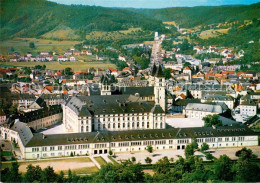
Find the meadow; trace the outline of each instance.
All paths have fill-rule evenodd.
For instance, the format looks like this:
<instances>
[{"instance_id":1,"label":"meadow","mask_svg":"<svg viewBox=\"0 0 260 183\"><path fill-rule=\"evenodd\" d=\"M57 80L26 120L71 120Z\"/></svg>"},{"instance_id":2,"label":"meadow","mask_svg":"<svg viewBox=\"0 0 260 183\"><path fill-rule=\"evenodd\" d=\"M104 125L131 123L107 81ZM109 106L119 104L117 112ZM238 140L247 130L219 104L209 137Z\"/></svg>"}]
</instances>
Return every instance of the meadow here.
<instances>
[{"instance_id":1,"label":"meadow","mask_svg":"<svg viewBox=\"0 0 260 183\"><path fill-rule=\"evenodd\" d=\"M79 62L81 61L73 62L64 62L60 63L56 61L52 61L54 62L0 62L0 65L14 66L21 67L33 67L36 65L46 65L46 69L53 70L62 70L66 68L66 67L70 67L73 71L86 71L90 68L100 68L107 69L108 67L115 68L116 68L116 66L106 61L105 62L99 61Z\"/></svg>"},{"instance_id":2,"label":"meadow","mask_svg":"<svg viewBox=\"0 0 260 183\"><path fill-rule=\"evenodd\" d=\"M80 41L60 40L62 41L56 40L43 39L29 38L14 38L14 39L3 41L0 42L0 54L5 55L9 52L12 52L11 49L20 53L21 54L27 54L25 53L30 52L34 55L39 54L40 51L50 51L58 53L56 54L61 54L63 55L65 51L69 49L72 46L76 44L81 43ZM35 44L35 48L30 48L29 45L30 42L32 42Z\"/></svg>"}]
</instances>

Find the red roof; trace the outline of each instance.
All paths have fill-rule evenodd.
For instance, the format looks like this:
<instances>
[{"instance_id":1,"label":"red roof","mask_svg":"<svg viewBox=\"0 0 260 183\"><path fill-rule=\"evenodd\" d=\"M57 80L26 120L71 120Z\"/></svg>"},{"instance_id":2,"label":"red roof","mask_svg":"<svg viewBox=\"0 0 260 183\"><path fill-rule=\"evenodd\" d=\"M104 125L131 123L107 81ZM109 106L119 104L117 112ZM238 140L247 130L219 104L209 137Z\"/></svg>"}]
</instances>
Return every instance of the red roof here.
<instances>
[{"instance_id":1,"label":"red roof","mask_svg":"<svg viewBox=\"0 0 260 183\"><path fill-rule=\"evenodd\" d=\"M111 68L109 67L108 69L112 72L117 72L117 69Z\"/></svg>"},{"instance_id":2,"label":"red roof","mask_svg":"<svg viewBox=\"0 0 260 183\"><path fill-rule=\"evenodd\" d=\"M125 71L129 71L131 69L128 67L126 67L122 70Z\"/></svg>"}]
</instances>

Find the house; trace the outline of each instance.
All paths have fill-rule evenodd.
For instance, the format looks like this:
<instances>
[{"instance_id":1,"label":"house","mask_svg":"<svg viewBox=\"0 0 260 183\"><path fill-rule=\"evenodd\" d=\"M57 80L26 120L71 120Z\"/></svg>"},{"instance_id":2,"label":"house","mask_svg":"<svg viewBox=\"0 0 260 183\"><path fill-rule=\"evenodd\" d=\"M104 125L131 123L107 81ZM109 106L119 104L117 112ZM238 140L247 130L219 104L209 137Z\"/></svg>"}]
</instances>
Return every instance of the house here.
<instances>
[{"instance_id":1,"label":"house","mask_svg":"<svg viewBox=\"0 0 260 183\"><path fill-rule=\"evenodd\" d=\"M59 62L62 61L68 61L68 58L64 56L58 56L58 60Z\"/></svg>"},{"instance_id":2,"label":"house","mask_svg":"<svg viewBox=\"0 0 260 183\"><path fill-rule=\"evenodd\" d=\"M257 104L252 100L249 99L244 101L237 107L240 109L240 114L242 115L251 116L255 116L257 113Z\"/></svg>"},{"instance_id":3,"label":"house","mask_svg":"<svg viewBox=\"0 0 260 183\"><path fill-rule=\"evenodd\" d=\"M90 56L92 55L92 52L89 50L87 50L86 53L89 57Z\"/></svg>"},{"instance_id":4,"label":"house","mask_svg":"<svg viewBox=\"0 0 260 183\"><path fill-rule=\"evenodd\" d=\"M10 60L10 62L17 62L18 60L18 58L16 57L11 57Z\"/></svg>"},{"instance_id":5,"label":"house","mask_svg":"<svg viewBox=\"0 0 260 183\"><path fill-rule=\"evenodd\" d=\"M74 53L72 54L77 56L81 54L81 52L77 50L75 50L72 52Z\"/></svg>"},{"instance_id":6,"label":"house","mask_svg":"<svg viewBox=\"0 0 260 183\"><path fill-rule=\"evenodd\" d=\"M73 54L73 52L69 50L65 52L64 55L65 56L72 56Z\"/></svg>"},{"instance_id":7,"label":"house","mask_svg":"<svg viewBox=\"0 0 260 183\"><path fill-rule=\"evenodd\" d=\"M42 55L38 55L37 57L36 55L36 61L40 62L44 62L46 59L46 57Z\"/></svg>"},{"instance_id":8,"label":"house","mask_svg":"<svg viewBox=\"0 0 260 183\"><path fill-rule=\"evenodd\" d=\"M234 100L231 98L233 97L221 95L216 94L214 95L207 94L203 96L201 100L202 103L212 102L217 103L225 103L228 107L229 109L233 109L234 105Z\"/></svg>"},{"instance_id":9,"label":"house","mask_svg":"<svg viewBox=\"0 0 260 183\"><path fill-rule=\"evenodd\" d=\"M48 56L49 54L49 52L47 51L41 51L40 54L42 56Z\"/></svg>"},{"instance_id":10,"label":"house","mask_svg":"<svg viewBox=\"0 0 260 183\"><path fill-rule=\"evenodd\" d=\"M126 57L122 54L121 53L118 57L118 60L126 62L124 61L126 61Z\"/></svg>"},{"instance_id":11,"label":"house","mask_svg":"<svg viewBox=\"0 0 260 183\"><path fill-rule=\"evenodd\" d=\"M115 76L116 78L118 75L118 70L110 67L108 69L110 72L110 74Z\"/></svg>"},{"instance_id":12,"label":"house","mask_svg":"<svg viewBox=\"0 0 260 183\"><path fill-rule=\"evenodd\" d=\"M53 56L52 55L48 55L47 57L46 55L46 60L51 61L53 61Z\"/></svg>"},{"instance_id":13,"label":"house","mask_svg":"<svg viewBox=\"0 0 260 183\"><path fill-rule=\"evenodd\" d=\"M213 104L197 103L189 103L183 111L183 114L187 116L187 118L189 118L204 119L202 118L208 115L219 114L226 112L228 109L228 107L223 103Z\"/></svg>"},{"instance_id":14,"label":"house","mask_svg":"<svg viewBox=\"0 0 260 183\"><path fill-rule=\"evenodd\" d=\"M0 108L0 125L3 125L6 121L6 115L3 109Z\"/></svg>"},{"instance_id":15,"label":"house","mask_svg":"<svg viewBox=\"0 0 260 183\"><path fill-rule=\"evenodd\" d=\"M38 110L46 107L46 103L43 98L38 97L29 107L29 110L34 111L34 110Z\"/></svg>"},{"instance_id":16,"label":"house","mask_svg":"<svg viewBox=\"0 0 260 183\"><path fill-rule=\"evenodd\" d=\"M185 97L182 98L178 97L178 99L173 103L172 108L174 113L183 113L183 111L189 103L200 103L200 99L186 99L186 97L184 94L180 94L185 96Z\"/></svg>"},{"instance_id":17,"label":"house","mask_svg":"<svg viewBox=\"0 0 260 183\"><path fill-rule=\"evenodd\" d=\"M191 78L191 72L192 74L190 67L189 68L188 66L183 69L183 74L187 74L189 77L189 81Z\"/></svg>"},{"instance_id":18,"label":"house","mask_svg":"<svg viewBox=\"0 0 260 183\"><path fill-rule=\"evenodd\" d=\"M70 56L70 61L73 62L77 61L76 60L76 58L72 56L71 58Z\"/></svg>"},{"instance_id":19,"label":"house","mask_svg":"<svg viewBox=\"0 0 260 183\"><path fill-rule=\"evenodd\" d=\"M96 55L96 60L103 61L105 58L103 55Z\"/></svg>"}]
</instances>

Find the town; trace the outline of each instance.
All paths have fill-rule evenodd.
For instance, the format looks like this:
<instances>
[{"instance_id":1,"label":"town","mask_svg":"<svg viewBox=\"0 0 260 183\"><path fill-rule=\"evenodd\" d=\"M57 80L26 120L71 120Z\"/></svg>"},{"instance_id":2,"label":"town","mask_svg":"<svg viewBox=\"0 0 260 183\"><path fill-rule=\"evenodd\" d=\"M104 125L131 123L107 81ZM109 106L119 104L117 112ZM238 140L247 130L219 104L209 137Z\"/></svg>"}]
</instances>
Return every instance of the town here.
<instances>
[{"instance_id":1,"label":"town","mask_svg":"<svg viewBox=\"0 0 260 183\"><path fill-rule=\"evenodd\" d=\"M251 62L255 56L248 57L253 53L237 46L230 47L217 45L205 46L198 38L203 31L182 28L174 22L163 23L169 31L174 29L170 36L162 32L152 32L152 39L146 40L136 43L118 45L92 44L86 41L78 41L58 51L55 47L34 51L40 43L25 40L29 46L21 51L12 47L0 52L0 120L1 172L4 182L19 179L8 179L7 174L15 168L25 174L25 181L40 181L61 182L57 177L65 175L69 177L68 182L73 182L77 180L101 181L89 175L100 175L105 168L140 166L143 178L112 180L120 182L147 182L204 181L208 180L229 181L256 181L259 177L243 179L233 175L234 179L223 177L222 172L217 176L215 164L226 161L223 165L230 164L229 171L231 175L231 160L236 169L246 156L251 163L247 167L255 167L253 173L259 171L260 83L259 61ZM180 161L203 166L202 172L206 166L214 166L217 178L208 176L193 179L189 177L193 170L188 175L182 174L180 179L167 179L166 169L173 175L172 169L176 170ZM54 180L46 175L46 179L29 178L29 169L39 167L44 171L50 170L57 176ZM259 41L250 40L243 44L244 48L259 47ZM252 20L252 24L259 24L259 20ZM138 34L139 28L130 34Z\"/></svg>"}]
</instances>

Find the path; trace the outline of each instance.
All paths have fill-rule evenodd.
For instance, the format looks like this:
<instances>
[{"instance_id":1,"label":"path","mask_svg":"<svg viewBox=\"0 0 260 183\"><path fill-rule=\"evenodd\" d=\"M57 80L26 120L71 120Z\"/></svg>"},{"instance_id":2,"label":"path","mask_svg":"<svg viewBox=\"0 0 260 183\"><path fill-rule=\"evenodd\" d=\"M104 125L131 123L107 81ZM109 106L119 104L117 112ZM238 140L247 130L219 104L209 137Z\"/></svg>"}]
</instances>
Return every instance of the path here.
<instances>
[{"instance_id":1,"label":"path","mask_svg":"<svg viewBox=\"0 0 260 183\"><path fill-rule=\"evenodd\" d=\"M99 163L95 160L94 156L89 156L89 157L96 166L100 169L101 167Z\"/></svg>"}]
</instances>

